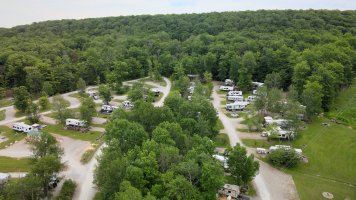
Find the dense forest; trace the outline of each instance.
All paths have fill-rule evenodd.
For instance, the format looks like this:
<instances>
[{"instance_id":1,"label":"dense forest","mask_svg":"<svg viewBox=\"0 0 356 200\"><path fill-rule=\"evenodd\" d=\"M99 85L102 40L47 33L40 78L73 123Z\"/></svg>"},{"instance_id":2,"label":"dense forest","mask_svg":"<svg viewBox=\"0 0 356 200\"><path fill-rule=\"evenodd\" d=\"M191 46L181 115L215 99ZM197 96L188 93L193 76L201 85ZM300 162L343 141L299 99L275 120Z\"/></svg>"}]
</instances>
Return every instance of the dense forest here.
<instances>
[{"instance_id":1,"label":"dense forest","mask_svg":"<svg viewBox=\"0 0 356 200\"><path fill-rule=\"evenodd\" d=\"M307 89L321 93L323 110L328 110L330 103L339 89L351 83L356 70L356 23L356 11L335 11L317 10L295 11L291 10L279 11L254 11L172 15L151 15L74 20L48 21L6 29L0 29L0 89L10 96L13 87L26 86L28 91L35 95L43 91L50 95L61 93L76 89L76 83L79 78L83 78L87 84L109 83L113 85L124 80L145 76L150 72L158 72L165 76L170 76L178 66L183 67L186 73L202 74L206 71L211 72L215 80L231 78L243 86L253 81L264 81L267 74L270 79L279 79L279 87L285 90L293 83L300 96Z\"/></svg>"}]
</instances>

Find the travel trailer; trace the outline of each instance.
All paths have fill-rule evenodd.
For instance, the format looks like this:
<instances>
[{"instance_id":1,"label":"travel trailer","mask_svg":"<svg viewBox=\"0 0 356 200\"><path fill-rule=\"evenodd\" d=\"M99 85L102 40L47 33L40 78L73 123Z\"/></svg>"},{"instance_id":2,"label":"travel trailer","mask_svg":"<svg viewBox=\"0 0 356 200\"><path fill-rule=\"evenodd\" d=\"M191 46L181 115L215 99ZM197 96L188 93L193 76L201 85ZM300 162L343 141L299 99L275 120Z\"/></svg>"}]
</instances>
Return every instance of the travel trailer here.
<instances>
[{"instance_id":1,"label":"travel trailer","mask_svg":"<svg viewBox=\"0 0 356 200\"><path fill-rule=\"evenodd\" d=\"M236 111L240 110L241 111L245 109L246 105L246 103L242 102L237 102L237 101L233 103L226 104L226 110L231 111Z\"/></svg>"},{"instance_id":2,"label":"travel trailer","mask_svg":"<svg viewBox=\"0 0 356 200\"><path fill-rule=\"evenodd\" d=\"M35 129L30 125L28 125L22 122L18 122L20 123L15 123L12 125L12 129L16 131L27 133Z\"/></svg>"},{"instance_id":3,"label":"travel trailer","mask_svg":"<svg viewBox=\"0 0 356 200\"><path fill-rule=\"evenodd\" d=\"M240 101L238 102L244 101L244 100L243 96L227 96L227 100L232 101Z\"/></svg>"},{"instance_id":4,"label":"travel trailer","mask_svg":"<svg viewBox=\"0 0 356 200\"><path fill-rule=\"evenodd\" d=\"M81 120L68 118L67 120L66 118L66 126L69 127L85 127L86 125L85 121L83 121Z\"/></svg>"},{"instance_id":5,"label":"travel trailer","mask_svg":"<svg viewBox=\"0 0 356 200\"><path fill-rule=\"evenodd\" d=\"M232 86L220 86L219 89L223 91L230 91L234 90L234 87Z\"/></svg>"},{"instance_id":6,"label":"travel trailer","mask_svg":"<svg viewBox=\"0 0 356 200\"><path fill-rule=\"evenodd\" d=\"M228 96L242 96L243 95L242 91L229 91L228 94Z\"/></svg>"},{"instance_id":7,"label":"travel trailer","mask_svg":"<svg viewBox=\"0 0 356 200\"><path fill-rule=\"evenodd\" d=\"M233 81L230 79L225 79L225 86L233 86L234 85L234 81Z\"/></svg>"},{"instance_id":8,"label":"travel trailer","mask_svg":"<svg viewBox=\"0 0 356 200\"><path fill-rule=\"evenodd\" d=\"M119 107L108 105L102 105L101 108L100 112L102 113L106 113L109 114L113 112L114 110L118 108Z\"/></svg>"}]
</instances>

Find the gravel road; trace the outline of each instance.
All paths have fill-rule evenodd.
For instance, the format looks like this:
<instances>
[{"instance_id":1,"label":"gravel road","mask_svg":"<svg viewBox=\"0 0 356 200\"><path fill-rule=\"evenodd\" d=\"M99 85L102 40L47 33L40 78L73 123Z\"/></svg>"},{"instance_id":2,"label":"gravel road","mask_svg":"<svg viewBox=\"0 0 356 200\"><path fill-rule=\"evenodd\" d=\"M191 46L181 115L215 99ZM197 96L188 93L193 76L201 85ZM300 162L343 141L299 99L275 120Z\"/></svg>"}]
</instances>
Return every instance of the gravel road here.
<instances>
[{"instance_id":1,"label":"gravel road","mask_svg":"<svg viewBox=\"0 0 356 200\"><path fill-rule=\"evenodd\" d=\"M280 171L259 160L260 166L259 174L255 178L253 182L257 192L257 197L253 199L270 200L298 200L299 198L294 182L291 176ZM239 123L235 119L229 118L223 113L221 103L223 99L216 91L218 90L218 84L214 82L213 101L213 106L218 110L218 115L224 126L226 132L229 137L231 146L235 146L237 142L244 146L242 142L236 129L239 125L235 123ZM248 152L251 153L252 149L248 148Z\"/></svg>"}]
</instances>

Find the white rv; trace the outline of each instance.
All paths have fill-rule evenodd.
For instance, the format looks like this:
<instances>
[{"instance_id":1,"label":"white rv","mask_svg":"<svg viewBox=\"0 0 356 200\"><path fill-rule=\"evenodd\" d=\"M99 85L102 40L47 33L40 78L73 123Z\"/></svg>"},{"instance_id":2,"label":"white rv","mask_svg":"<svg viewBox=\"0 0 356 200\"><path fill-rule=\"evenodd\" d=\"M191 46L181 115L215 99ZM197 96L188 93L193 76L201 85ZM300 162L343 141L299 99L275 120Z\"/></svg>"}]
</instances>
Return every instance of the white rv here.
<instances>
[{"instance_id":1,"label":"white rv","mask_svg":"<svg viewBox=\"0 0 356 200\"><path fill-rule=\"evenodd\" d=\"M231 111L235 111L239 110L241 111L245 109L246 105L246 103L242 102L237 102L237 101L233 103L226 104L226 110Z\"/></svg>"},{"instance_id":2,"label":"white rv","mask_svg":"<svg viewBox=\"0 0 356 200\"><path fill-rule=\"evenodd\" d=\"M243 92L242 94L242 91L229 91L228 94L228 96L242 96Z\"/></svg>"},{"instance_id":3,"label":"white rv","mask_svg":"<svg viewBox=\"0 0 356 200\"><path fill-rule=\"evenodd\" d=\"M126 101L122 102L122 107L126 109L130 109L134 106L133 105L130 101Z\"/></svg>"},{"instance_id":4,"label":"white rv","mask_svg":"<svg viewBox=\"0 0 356 200\"><path fill-rule=\"evenodd\" d=\"M108 105L102 105L101 108L100 112L103 113L111 113L116 109L119 107Z\"/></svg>"},{"instance_id":5,"label":"white rv","mask_svg":"<svg viewBox=\"0 0 356 200\"><path fill-rule=\"evenodd\" d=\"M190 86L188 89L189 94L193 94L194 93L195 87L194 86Z\"/></svg>"},{"instance_id":6,"label":"white rv","mask_svg":"<svg viewBox=\"0 0 356 200\"><path fill-rule=\"evenodd\" d=\"M69 119L66 119L66 126L69 127L67 126L74 127L85 127L86 124L84 120L83 122L82 120L67 118Z\"/></svg>"},{"instance_id":7,"label":"white rv","mask_svg":"<svg viewBox=\"0 0 356 200\"><path fill-rule=\"evenodd\" d=\"M220 161L223 165L224 169L228 169L228 158L220 155L214 154L216 155L211 156L214 158Z\"/></svg>"},{"instance_id":8,"label":"white rv","mask_svg":"<svg viewBox=\"0 0 356 200\"><path fill-rule=\"evenodd\" d=\"M234 85L234 81L233 81L230 79L225 79L225 85L228 86L233 86Z\"/></svg>"},{"instance_id":9,"label":"white rv","mask_svg":"<svg viewBox=\"0 0 356 200\"><path fill-rule=\"evenodd\" d=\"M239 101L240 102L244 100L243 96L227 96L227 100L232 101Z\"/></svg>"},{"instance_id":10,"label":"white rv","mask_svg":"<svg viewBox=\"0 0 356 200\"><path fill-rule=\"evenodd\" d=\"M248 96L247 100L251 102L251 101L255 101L256 97L257 96Z\"/></svg>"},{"instance_id":11,"label":"white rv","mask_svg":"<svg viewBox=\"0 0 356 200\"><path fill-rule=\"evenodd\" d=\"M154 93L154 97L155 95L156 97L160 95L160 91L156 88L152 88L151 91L152 92Z\"/></svg>"},{"instance_id":12,"label":"white rv","mask_svg":"<svg viewBox=\"0 0 356 200\"><path fill-rule=\"evenodd\" d=\"M86 92L88 93L87 94L95 100L99 99L99 97L95 91L90 90Z\"/></svg>"},{"instance_id":13,"label":"white rv","mask_svg":"<svg viewBox=\"0 0 356 200\"><path fill-rule=\"evenodd\" d=\"M220 86L219 89L225 91L231 91L235 88L232 86Z\"/></svg>"},{"instance_id":14,"label":"white rv","mask_svg":"<svg viewBox=\"0 0 356 200\"><path fill-rule=\"evenodd\" d=\"M35 129L33 127L22 122L19 123L15 123L12 125L12 129L16 131L27 133Z\"/></svg>"}]
</instances>

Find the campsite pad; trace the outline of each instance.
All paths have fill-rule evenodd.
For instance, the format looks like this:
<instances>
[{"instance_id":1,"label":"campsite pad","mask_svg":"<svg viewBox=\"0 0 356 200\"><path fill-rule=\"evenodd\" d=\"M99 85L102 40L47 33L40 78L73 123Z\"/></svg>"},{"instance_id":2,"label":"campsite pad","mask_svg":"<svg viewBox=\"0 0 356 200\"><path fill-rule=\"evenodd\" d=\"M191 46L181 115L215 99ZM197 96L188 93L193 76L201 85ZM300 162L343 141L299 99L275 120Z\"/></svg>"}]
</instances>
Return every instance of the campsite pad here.
<instances>
[{"instance_id":1,"label":"campsite pad","mask_svg":"<svg viewBox=\"0 0 356 200\"><path fill-rule=\"evenodd\" d=\"M324 198L329 199L333 199L334 197L332 193L328 192L323 192L322 194Z\"/></svg>"}]
</instances>

